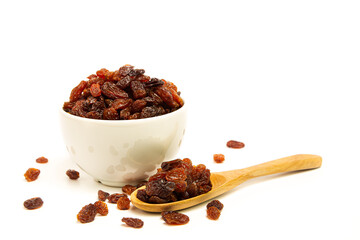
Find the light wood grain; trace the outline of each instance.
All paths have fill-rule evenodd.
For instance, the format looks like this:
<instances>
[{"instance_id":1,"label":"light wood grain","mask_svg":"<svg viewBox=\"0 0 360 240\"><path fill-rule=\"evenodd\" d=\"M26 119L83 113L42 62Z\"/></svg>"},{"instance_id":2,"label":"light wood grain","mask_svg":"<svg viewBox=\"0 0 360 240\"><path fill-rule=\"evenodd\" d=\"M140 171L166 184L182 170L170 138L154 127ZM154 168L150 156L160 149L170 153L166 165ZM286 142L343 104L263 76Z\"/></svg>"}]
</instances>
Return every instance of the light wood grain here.
<instances>
[{"instance_id":1,"label":"light wood grain","mask_svg":"<svg viewBox=\"0 0 360 240\"><path fill-rule=\"evenodd\" d=\"M318 168L322 165L322 159L319 155L301 154L290 156L267 162L246 168L221 172L211 173L212 190L207 193L188 199L175 202L160 204L153 204L140 201L136 196L137 190L131 194L131 201L134 206L145 211L152 212L156 212L180 210L199 204L212 198L216 197L246 181L253 178L274 174L281 173ZM144 189L144 187L138 189Z\"/></svg>"}]
</instances>

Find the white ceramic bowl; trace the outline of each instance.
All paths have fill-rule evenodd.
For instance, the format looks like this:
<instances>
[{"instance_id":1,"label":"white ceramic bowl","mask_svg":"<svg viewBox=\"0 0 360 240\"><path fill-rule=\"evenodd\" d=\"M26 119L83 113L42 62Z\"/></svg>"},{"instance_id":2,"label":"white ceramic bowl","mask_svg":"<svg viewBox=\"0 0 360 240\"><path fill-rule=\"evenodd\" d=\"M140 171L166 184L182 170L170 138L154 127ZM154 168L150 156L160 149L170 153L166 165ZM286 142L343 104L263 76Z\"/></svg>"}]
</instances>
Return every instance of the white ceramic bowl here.
<instances>
[{"instance_id":1,"label":"white ceramic bowl","mask_svg":"<svg viewBox=\"0 0 360 240\"><path fill-rule=\"evenodd\" d=\"M135 184L144 180L155 173L157 169L164 160L170 160L174 158L179 150L185 131L187 108L185 103L181 108L173 112L163 115L151 118L132 120L99 120L84 118L72 115L60 109L60 122L66 147L73 161L84 171L90 175L96 180L106 185L119 187L128 184Z\"/></svg>"}]
</instances>

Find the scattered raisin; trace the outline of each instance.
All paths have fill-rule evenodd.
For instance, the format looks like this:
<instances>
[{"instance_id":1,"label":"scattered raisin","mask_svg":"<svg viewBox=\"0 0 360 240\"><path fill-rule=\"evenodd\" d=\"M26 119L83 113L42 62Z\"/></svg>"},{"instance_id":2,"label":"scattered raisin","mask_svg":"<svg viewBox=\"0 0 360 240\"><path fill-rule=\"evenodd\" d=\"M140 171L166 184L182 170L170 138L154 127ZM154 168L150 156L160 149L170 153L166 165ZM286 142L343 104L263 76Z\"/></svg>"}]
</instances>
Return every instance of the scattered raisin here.
<instances>
[{"instance_id":1,"label":"scattered raisin","mask_svg":"<svg viewBox=\"0 0 360 240\"><path fill-rule=\"evenodd\" d=\"M172 225L180 225L187 224L189 221L190 220L188 216L184 214L176 212L177 211L163 211L161 214L162 218L167 224Z\"/></svg>"},{"instance_id":2,"label":"scattered raisin","mask_svg":"<svg viewBox=\"0 0 360 240\"><path fill-rule=\"evenodd\" d=\"M25 201L24 202L23 204L25 208L31 210L40 208L43 204L43 200L39 197L33 197L35 198L31 198Z\"/></svg>"},{"instance_id":3,"label":"scattered raisin","mask_svg":"<svg viewBox=\"0 0 360 240\"><path fill-rule=\"evenodd\" d=\"M66 171L66 175L71 179L74 180L78 179L80 175L78 171L69 169L69 170Z\"/></svg>"},{"instance_id":4,"label":"scattered raisin","mask_svg":"<svg viewBox=\"0 0 360 240\"><path fill-rule=\"evenodd\" d=\"M143 227L144 223L141 219L135 218L124 217L122 218L122 222L124 222L127 226L135 228L139 228Z\"/></svg>"},{"instance_id":5,"label":"scattered raisin","mask_svg":"<svg viewBox=\"0 0 360 240\"><path fill-rule=\"evenodd\" d=\"M115 203L113 204L117 203L118 199L123 196L126 196L126 194L115 193L108 196L108 202L111 203Z\"/></svg>"},{"instance_id":6,"label":"scattered raisin","mask_svg":"<svg viewBox=\"0 0 360 240\"><path fill-rule=\"evenodd\" d=\"M217 220L220 216L221 212L220 211L217 207L213 206L212 206L208 208L207 209L207 217L212 220Z\"/></svg>"},{"instance_id":7,"label":"scattered raisin","mask_svg":"<svg viewBox=\"0 0 360 240\"><path fill-rule=\"evenodd\" d=\"M215 154L214 153L213 158L216 163L220 163L224 162L225 158L226 157L222 154Z\"/></svg>"},{"instance_id":8,"label":"scattered raisin","mask_svg":"<svg viewBox=\"0 0 360 240\"><path fill-rule=\"evenodd\" d=\"M24 175L26 180L29 182L34 181L37 179L40 173L40 170L35 168L29 168L25 173Z\"/></svg>"},{"instance_id":9,"label":"scattered raisin","mask_svg":"<svg viewBox=\"0 0 360 240\"><path fill-rule=\"evenodd\" d=\"M108 213L108 207L106 203L102 201L96 201L94 204L97 210L97 214L98 213L103 216L106 216Z\"/></svg>"},{"instance_id":10,"label":"scattered raisin","mask_svg":"<svg viewBox=\"0 0 360 240\"><path fill-rule=\"evenodd\" d=\"M130 185L126 185L122 187L122 190L125 194L130 195L131 195L133 191L135 191L137 187Z\"/></svg>"},{"instance_id":11,"label":"scattered raisin","mask_svg":"<svg viewBox=\"0 0 360 240\"><path fill-rule=\"evenodd\" d=\"M77 219L82 223L88 223L94 221L95 217L97 213L97 207L93 204L90 203L90 204L84 206L77 215Z\"/></svg>"},{"instance_id":12,"label":"scattered raisin","mask_svg":"<svg viewBox=\"0 0 360 240\"><path fill-rule=\"evenodd\" d=\"M218 200L213 200L209 203L208 203L206 207L208 208L213 206L216 207L221 211L223 209L224 205Z\"/></svg>"},{"instance_id":13,"label":"scattered raisin","mask_svg":"<svg viewBox=\"0 0 360 240\"><path fill-rule=\"evenodd\" d=\"M229 140L231 141L228 141L226 145L228 146L226 147L232 148L239 149L244 147L246 145L242 142L237 141L233 140Z\"/></svg>"},{"instance_id":14,"label":"scattered raisin","mask_svg":"<svg viewBox=\"0 0 360 240\"><path fill-rule=\"evenodd\" d=\"M98 190L98 199L101 201L106 201L106 200L109 196L110 194L104 191L100 190Z\"/></svg>"},{"instance_id":15,"label":"scattered raisin","mask_svg":"<svg viewBox=\"0 0 360 240\"><path fill-rule=\"evenodd\" d=\"M121 210L126 210L130 209L130 199L125 195L121 196L118 199L117 204L117 208Z\"/></svg>"},{"instance_id":16,"label":"scattered raisin","mask_svg":"<svg viewBox=\"0 0 360 240\"><path fill-rule=\"evenodd\" d=\"M39 163L43 164L48 162L48 159L42 156L42 157L37 158L36 161L38 163Z\"/></svg>"}]
</instances>

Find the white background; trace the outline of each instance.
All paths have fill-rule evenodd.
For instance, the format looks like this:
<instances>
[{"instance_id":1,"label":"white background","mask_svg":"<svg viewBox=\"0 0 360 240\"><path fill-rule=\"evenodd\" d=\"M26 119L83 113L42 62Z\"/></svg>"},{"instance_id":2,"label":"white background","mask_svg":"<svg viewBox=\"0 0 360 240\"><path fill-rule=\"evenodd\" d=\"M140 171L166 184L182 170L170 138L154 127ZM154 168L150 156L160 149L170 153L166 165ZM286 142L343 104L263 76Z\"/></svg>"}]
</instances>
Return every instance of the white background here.
<instances>
[{"instance_id":1,"label":"white background","mask_svg":"<svg viewBox=\"0 0 360 240\"><path fill-rule=\"evenodd\" d=\"M106 239L129 237L157 239L187 239L191 236L210 238L251 239L360 239L359 174L359 121L360 7L358 1L277 1L184 1L4 1L0 2L1 130L1 239L47 239L57 237L64 239L87 239L91 237ZM226 205L218 222L206 219L205 204L182 211L192 219L187 225L174 227L165 225L158 214L145 213L134 208L128 211L117 210L115 205L109 205L110 214L105 217L97 217L93 223L79 224L75 217L81 207L96 200L98 188L113 193L121 189L106 187L94 181L71 162L64 146L58 120L58 111L74 86L91 74L104 67L112 71L127 63L146 70L147 74L175 82L189 106L188 128L178 158L190 157L195 164L204 163L212 172L241 168L282 157L299 153L317 154L323 156L323 166L316 170L252 180L217 198ZM30 211L23 209L23 201L34 196L41 196L45 203L41 209ZM120 220L124 216L141 218L146 223L142 229L133 229L124 226ZM30 167L37 167L42 171L37 181L28 183L22 175ZM246 145L245 149L235 150L226 148L225 144L230 139L242 140ZM81 176L78 181L70 181L64 173L70 167L80 171ZM212 159L213 153L224 153L226 158L224 164L215 164ZM49 163L44 165L36 164L35 159L40 156L48 157Z\"/></svg>"}]
</instances>

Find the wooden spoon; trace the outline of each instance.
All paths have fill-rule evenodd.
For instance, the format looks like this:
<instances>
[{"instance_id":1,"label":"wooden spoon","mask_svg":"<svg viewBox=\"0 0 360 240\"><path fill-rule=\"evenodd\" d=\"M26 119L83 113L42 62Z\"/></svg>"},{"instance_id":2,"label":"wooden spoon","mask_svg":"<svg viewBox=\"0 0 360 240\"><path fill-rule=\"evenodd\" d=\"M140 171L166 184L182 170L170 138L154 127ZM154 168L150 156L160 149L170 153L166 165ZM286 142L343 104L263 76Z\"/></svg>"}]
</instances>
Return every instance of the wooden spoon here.
<instances>
[{"instance_id":1,"label":"wooden spoon","mask_svg":"<svg viewBox=\"0 0 360 240\"><path fill-rule=\"evenodd\" d=\"M144 186L134 191L131 195L131 201L134 206L145 211L152 212L156 212L180 210L199 204L226 192L246 181L253 178L274 174L294 171L318 168L321 166L322 160L321 156L306 154L298 154L263 163L250 167L242 169L211 173L210 179L212 184L212 190L204 194L191 198L179 201L167 203L159 204L147 203L142 201L137 198L137 190L146 188Z\"/></svg>"}]
</instances>

